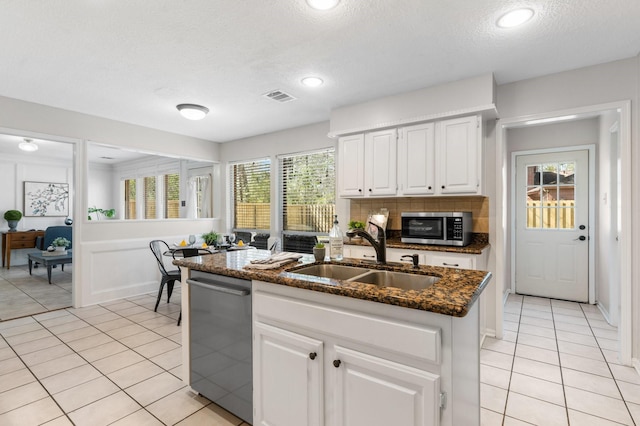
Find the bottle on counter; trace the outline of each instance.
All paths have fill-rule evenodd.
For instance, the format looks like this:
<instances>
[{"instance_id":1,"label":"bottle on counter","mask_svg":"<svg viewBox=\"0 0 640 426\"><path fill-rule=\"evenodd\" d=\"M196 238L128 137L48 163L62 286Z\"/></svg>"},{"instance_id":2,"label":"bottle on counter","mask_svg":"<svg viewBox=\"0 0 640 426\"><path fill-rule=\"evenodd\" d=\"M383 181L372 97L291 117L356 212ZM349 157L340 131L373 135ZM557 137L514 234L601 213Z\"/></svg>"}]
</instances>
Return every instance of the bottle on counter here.
<instances>
[{"instance_id":1,"label":"bottle on counter","mask_svg":"<svg viewBox=\"0 0 640 426\"><path fill-rule=\"evenodd\" d=\"M334 215L334 219L333 226L330 231L329 236L329 255L331 260L343 260L343 236L338 224L337 215Z\"/></svg>"}]
</instances>

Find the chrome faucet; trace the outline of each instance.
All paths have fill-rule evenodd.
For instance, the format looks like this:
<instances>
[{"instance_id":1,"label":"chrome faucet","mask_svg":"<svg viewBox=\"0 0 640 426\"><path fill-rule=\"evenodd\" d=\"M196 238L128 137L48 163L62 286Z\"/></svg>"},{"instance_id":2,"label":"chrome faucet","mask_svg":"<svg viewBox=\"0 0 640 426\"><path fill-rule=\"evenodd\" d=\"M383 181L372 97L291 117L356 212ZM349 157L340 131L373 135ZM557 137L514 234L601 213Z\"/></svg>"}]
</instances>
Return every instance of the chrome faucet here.
<instances>
[{"instance_id":1,"label":"chrome faucet","mask_svg":"<svg viewBox=\"0 0 640 426\"><path fill-rule=\"evenodd\" d=\"M367 240L374 248L376 252L377 263L384 264L386 263L386 240L385 233L384 229L377 224L369 221L369 224L376 226L378 230L378 240L376 241L369 233L362 229L355 229L347 231L346 236L352 238L350 237L360 236Z\"/></svg>"}]
</instances>

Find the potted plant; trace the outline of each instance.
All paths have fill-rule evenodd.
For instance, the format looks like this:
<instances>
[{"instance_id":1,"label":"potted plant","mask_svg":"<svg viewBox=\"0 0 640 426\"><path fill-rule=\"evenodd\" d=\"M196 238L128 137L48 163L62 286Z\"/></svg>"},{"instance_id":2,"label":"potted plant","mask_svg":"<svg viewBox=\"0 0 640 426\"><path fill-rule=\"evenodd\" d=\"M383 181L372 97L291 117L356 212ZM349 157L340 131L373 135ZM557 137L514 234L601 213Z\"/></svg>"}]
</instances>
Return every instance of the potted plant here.
<instances>
[{"instance_id":1,"label":"potted plant","mask_svg":"<svg viewBox=\"0 0 640 426\"><path fill-rule=\"evenodd\" d=\"M92 215L90 214L95 213L97 221L98 220L100 220L100 214L107 218L113 218L115 215L115 209L102 209L94 207L89 207L88 210L88 220L92 220Z\"/></svg>"},{"instance_id":2,"label":"potted plant","mask_svg":"<svg viewBox=\"0 0 640 426\"><path fill-rule=\"evenodd\" d=\"M316 243L313 249L313 254L316 261L322 261L325 259L326 251L325 246L323 243L319 242L317 243Z\"/></svg>"},{"instance_id":3,"label":"potted plant","mask_svg":"<svg viewBox=\"0 0 640 426\"><path fill-rule=\"evenodd\" d=\"M71 243L69 240L63 237L57 237L52 241L52 245L55 249L55 251L65 251L65 250Z\"/></svg>"},{"instance_id":4,"label":"potted plant","mask_svg":"<svg viewBox=\"0 0 640 426\"><path fill-rule=\"evenodd\" d=\"M7 210L4 214L4 219L8 222L9 228L9 232L15 232L19 221L22 217L22 213L20 211L16 210Z\"/></svg>"},{"instance_id":5,"label":"potted plant","mask_svg":"<svg viewBox=\"0 0 640 426\"><path fill-rule=\"evenodd\" d=\"M214 231L212 231L201 235L203 236L202 237L207 246L216 246L219 238L220 236L221 235Z\"/></svg>"},{"instance_id":6,"label":"potted plant","mask_svg":"<svg viewBox=\"0 0 640 426\"><path fill-rule=\"evenodd\" d=\"M365 230L365 223L361 221L354 220L350 220L348 224L348 229L353 230L358 229ZM354 236L356 237L351 237L350 240L355 240L357 241L363 239L359 236Z\"/></svg>"}]
</instances>

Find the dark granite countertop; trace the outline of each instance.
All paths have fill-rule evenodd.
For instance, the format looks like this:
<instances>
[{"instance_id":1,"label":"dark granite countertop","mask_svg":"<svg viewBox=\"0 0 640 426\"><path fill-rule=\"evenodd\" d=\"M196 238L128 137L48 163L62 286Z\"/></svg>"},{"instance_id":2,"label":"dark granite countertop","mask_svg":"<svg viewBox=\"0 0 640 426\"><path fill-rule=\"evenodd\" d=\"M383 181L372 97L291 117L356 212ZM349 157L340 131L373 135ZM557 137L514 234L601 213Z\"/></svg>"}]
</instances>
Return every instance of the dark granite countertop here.
<instances>
[{"instance_id":1,"label":"dark granite countertop","mask_svg":"<svg viewBox=\"0 0 640 426\"><path fill-rule=\"evenodd\" d=\"M457 317L464 317L492 278L490 272L429 266L420 266L414 269L410 264L390 263L386 265L376 265L362 260L347 258L337 263L346 265L441 277L439 281L424 290L404 290L392 287L380 287L370 284L297 274L294 269L314 262L313 255L304 255L299 262L292 262L278 269L265 270L247 269L243 267L253 260L264 259L272 254L266 250L241 250L243 251L222 252L211 255L174 260L174 264L195 270L250 280L256 280L370 301L432 312Z\"/></svg>"}]
</instances>

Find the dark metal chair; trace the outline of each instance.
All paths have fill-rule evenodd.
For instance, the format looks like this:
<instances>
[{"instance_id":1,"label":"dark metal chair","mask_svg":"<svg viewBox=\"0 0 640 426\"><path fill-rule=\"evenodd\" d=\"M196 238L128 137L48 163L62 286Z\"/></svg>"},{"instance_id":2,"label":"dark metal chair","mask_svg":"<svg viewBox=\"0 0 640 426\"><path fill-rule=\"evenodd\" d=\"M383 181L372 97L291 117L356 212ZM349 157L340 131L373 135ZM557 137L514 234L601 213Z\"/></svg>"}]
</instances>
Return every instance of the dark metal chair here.
<instances>
[{"instance_id":1,"label":"dark metal chair","mask_svg":"<svg viewBox=\"0 0 640 426\"><path fill-rule=\"evenodd\" d=\"M182 258L198 256L205 255L209 255L213 253L205 249L201 248L188 247L186 248L176 248L171 251L173 259L177 259L176 255L179 254ZM181 323L181 311L177 323L178 327ZM180 271L177 272L180 274ZM161 288L160 294L162 290ZM156 307L157 309L157 304Z\"/></svg>"},{"instance_id":2,"label":"dark metal chair","mask_svg":"<svg viewBox=\"0 0 640 426\"><path fill-rule=\"evenodd\" d=\"M258 249L267 249L268 241L269 236L270 238L270 234L261 233L257 233L254 237L254 239L250 244L250 245L255 247Z\"/></svg>"},{"instance_id":3,"label":"dark metal chair","mask_svg":"<svg viewBox=\"0 0 640 426\"><path fill-rule=\"evenodd\" d=\"M170 251L168 244L162 240L153 240L148 244L157 261L158 267L162 275L156 304L154 310L156 313L160 302L163 289L166 283L167 285L167 302L168 304L174 287L175 281L181 281L180 269L168 271L165 267L162 257L165 251Z\"/></svg>"}]
</instances>

